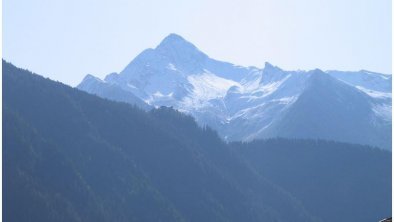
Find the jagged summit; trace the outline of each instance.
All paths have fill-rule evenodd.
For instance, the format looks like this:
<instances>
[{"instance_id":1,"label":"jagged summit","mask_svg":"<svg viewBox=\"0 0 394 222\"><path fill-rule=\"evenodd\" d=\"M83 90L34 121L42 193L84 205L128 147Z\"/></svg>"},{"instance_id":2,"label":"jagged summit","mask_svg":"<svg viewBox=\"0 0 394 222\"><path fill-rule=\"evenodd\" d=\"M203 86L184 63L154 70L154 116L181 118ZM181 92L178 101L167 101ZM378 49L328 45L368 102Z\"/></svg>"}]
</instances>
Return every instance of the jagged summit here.
<instances>
[{"instance_id":1,"label":"jagged summit","mask_svg":"<svg viewBox=\"0 0 394 222\"><path fill-rule=\"evenodd\" d=\"M162 46L163 45L179 43L187 43L192 44L186 40L181 36L177 34L173 33L171 33L162 40L158 47Z\"/></svg>"},{"instance_id":2,"label":"jagged summit","mask_svg":"<svg viewBox=\"0 0 394 222\"><path fill-rule=\"evenodd\" d=\"M161 54L173 59L190 60L197 60L202 59L208 57L204 53L199 50L196 46L179 35L171 33L166 37L162 40L162 41L154 50L160 54Z\"/></svg>"},{"instance_id":3,"label":"jagged summit","mask_svg":"<svg viewBox=\"0 0 394 222\"><path fill-rule=\"evenodd\" d=\"M104 81L108 82L112 82L116 80L118 77L119 79L119 74L115 72L113 72L109 74L105 77Z\"/></svg>"},{"instance_id":4,"label":"jagged summit","mask_svg":"<svg viewBox=\"0 0 394 222\"><path fill-rule=\"evenodd\" d=\"M275 67L275 66L268 62L265 62L264 64L264 68L271 69Z\"/></svg>"},{"instance_id":5,"label":"jagged summit","mask_svg":"<svg viewBox=\"0 0 394 222\"><path fill-rule=\"evenodd\" d=\"M196 50L198 50L197 47L190 42L185 39L181 36L177 34L171 33L161 41L159 45L155 48L158 50L172 48L188 48Z\"/></svg>"},{"instance_id":6,"label":"jagged summit","mask_svg":"<svg viewBox=\"0 0 394 222\"><path fill-rule=\"evenodd\" d=\"M84 78L82 82L90 81L94 81L92 80L97 81L103 82L102 81L100 78L96 77L95 76L91 74L87 74Z\"/></svg>"},{"instance_id":7,"label":"jagged summit","mask_svg":"<svg viewBox=\"0 0 394 222\"><path fill-rule=\"evenodd\" d=\"M268 62L265 62L263 70L267 72L268 70L268 72L277 71L282 71L282 69L277 66L275 66Z\"/></svg>"}]
</instances>

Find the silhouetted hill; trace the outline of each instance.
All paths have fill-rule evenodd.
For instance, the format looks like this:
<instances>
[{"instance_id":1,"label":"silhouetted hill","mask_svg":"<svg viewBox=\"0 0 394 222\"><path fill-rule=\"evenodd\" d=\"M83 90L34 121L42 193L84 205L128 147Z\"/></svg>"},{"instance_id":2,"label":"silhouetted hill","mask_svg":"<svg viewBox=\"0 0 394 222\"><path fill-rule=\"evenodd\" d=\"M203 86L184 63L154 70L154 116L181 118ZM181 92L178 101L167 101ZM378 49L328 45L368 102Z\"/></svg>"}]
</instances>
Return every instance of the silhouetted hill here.
<instances>
[{"instance_id":1,"label":"silhouetted hill","mask_svg":"<svg viewBox=\"0 0 394 222\"><path fill-rule=\"evenodd\" d=\"M377 221L383 217L391 216L391 152L365 146L317 140L295 140L271 139L264 141L257 141L245 144L237 143L230 144L234 150L238 153L258 172L274 183L284 188L300 200L311 213L326 221Z\"/></svg>"},{"instance_id":2,"label":"silhouetted hill","mask_svg":"<svg viewBox=\"0 0 394 222\"><path fill-rule=\"evenodd\" d=\"M190 118L171 110L156 110L151 113L146 113L127 104L113 102L96 97L59 83L48 80L3 62L3 109L5 122L4 129L4 217L6 221L212 221L312 221L311 216L289 195L264 180L244 165L211 130L199 128Z\"/></svg>"}]
</instances>

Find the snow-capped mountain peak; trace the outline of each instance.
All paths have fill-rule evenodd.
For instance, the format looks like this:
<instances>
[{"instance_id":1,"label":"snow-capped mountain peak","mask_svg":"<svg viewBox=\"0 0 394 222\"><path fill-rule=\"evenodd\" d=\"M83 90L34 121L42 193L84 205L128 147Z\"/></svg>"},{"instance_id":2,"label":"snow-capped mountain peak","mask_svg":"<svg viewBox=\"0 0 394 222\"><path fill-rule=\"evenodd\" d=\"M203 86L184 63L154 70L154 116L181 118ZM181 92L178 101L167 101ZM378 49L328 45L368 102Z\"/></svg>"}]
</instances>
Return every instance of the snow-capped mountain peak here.
<instances>
[{"instance_id":1,"label":"snow-capped mountain peak","mask_svg":"<svg viewBox=\"0 0 394 222\"><path fill-rule=\"evenodd\" d=\"M244 67L213 59L201 51L194 45L177 34L169 34L157 47L144 50L119 73L111 73L103 81L92 76L87 76L78 87L83 90L105 97L127 102L141 100L154 107L169 106L193 116L199 124L213 127L225 140L250 140L277 136L301 138L318 138L368 144L388 148L391 139L391 76L367 71L351 72L313 70L309 71L287 71L266 62L264 68ZM139 99L126 100L124 95L134 95ZM353 116L346 120L345 116Z\"/></svg>"},{"instance_id":2,"label":"snow-capped mountain peak","mask_svg":"<svg viewBox=\"0 0 394 222\"><path fill-rule=\"evenodd\" d=\"M206 56L203 52L202 52L195 46L191 43L186 40L182 37L176 34L170 34L162 40L160 44L155 48L158 51L164 54L169 54L172 52L176 51L179 53L183 53L202 54Z\"/></svg>"},{"instance_id":3,"label":"snow-capped mountain peak","mask_svg":"<svg viewBox=\"0 0 394 222\"><path fill-rule=\"evenodd\" d=\"M155 52L166 60L172 65L170 66L178 69L186 73L196 73L202 71L202 67L206 59L208 59L208 56L202 52L195 46L191 43L187 41L180 36L176 34L170 34L155 48Z\"/></svg>"}]
</instances>

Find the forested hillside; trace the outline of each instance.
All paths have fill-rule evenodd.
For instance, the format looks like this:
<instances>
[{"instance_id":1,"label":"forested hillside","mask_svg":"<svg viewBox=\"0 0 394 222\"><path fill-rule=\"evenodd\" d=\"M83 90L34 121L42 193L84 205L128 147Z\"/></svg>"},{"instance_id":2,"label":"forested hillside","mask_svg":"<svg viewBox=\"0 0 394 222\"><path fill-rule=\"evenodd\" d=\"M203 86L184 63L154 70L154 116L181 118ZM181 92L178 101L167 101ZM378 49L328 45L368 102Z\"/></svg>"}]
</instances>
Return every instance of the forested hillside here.
<instances>
[{"instance_id":1,"label":"forested hillside","mask_svg":"<svg viewBox=\"0 0 394 222\"><path fill-rule=\"evenodd\" d=\"M359 222L391 215L391 190L386 190L391 184L391 153L362 146L325 142L312 144L308 141L277 140L273 142L258 142L250 144L226 144L210 128L200 128L193 119L170 108L156 109L146 112L127 104L105 100L17 68L3 60L3 221L210 221L331 221L334 213L340 222L352 216L360 216ZM341 197L341 193L351 194L339 200L339 205L329 198ZM318 177L321 182L312 182ZM338 212L340 206L347 207Z\"/></svg>"}]
</instances>

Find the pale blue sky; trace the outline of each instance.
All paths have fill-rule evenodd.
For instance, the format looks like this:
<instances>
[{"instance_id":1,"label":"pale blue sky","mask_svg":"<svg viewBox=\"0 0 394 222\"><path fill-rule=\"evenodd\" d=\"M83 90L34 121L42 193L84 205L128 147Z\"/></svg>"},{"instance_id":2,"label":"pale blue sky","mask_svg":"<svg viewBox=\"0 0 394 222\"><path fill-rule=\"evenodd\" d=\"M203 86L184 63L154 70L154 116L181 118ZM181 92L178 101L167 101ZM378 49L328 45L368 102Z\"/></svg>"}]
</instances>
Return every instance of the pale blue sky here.
<instances>
[{"instance_id":1,"label":"pale blue sky","mask_svg":"<svg viewBox=\"0 0 394 222\"><path fill-rule=\"evenodd\" d=\"M119 72L143 49L155 47L168 33L177 33L193 43L199 48L213 58L234 63L238 65L262 67L265 61L289 70L321 68L321 69L356 70L364 69L391 74L391 0L199 0L194 1L176 0L136 0L3 0L3 58L19 66L73 86L79 83L88 72L102 78L110 72Z\"/></svg>"}]
</instances>

